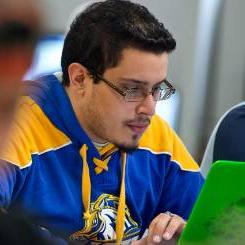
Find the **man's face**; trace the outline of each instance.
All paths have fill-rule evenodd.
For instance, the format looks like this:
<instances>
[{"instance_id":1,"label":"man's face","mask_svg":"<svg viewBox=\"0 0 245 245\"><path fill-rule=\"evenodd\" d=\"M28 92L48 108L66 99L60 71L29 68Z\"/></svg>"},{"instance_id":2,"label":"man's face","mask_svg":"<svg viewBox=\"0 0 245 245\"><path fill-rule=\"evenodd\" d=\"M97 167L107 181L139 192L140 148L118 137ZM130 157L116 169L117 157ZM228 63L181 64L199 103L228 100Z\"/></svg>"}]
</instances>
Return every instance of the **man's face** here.
<instances>
[{"instance_id":1,"label":"man's face","mask_svg":"<svg viewBox=\"0 0 245 245\"><path fill-rule=\"evenodd\" d=\"M153 99L152 95L148 95L143 101L137 102L127 102L123 96L119 94L104 82L100 81L97 85L91 82L90 92L86 93L85 104L82 109L81 118L82 125L92 140L99 143L110 142L121 148L128 149L133 149L137 147L140 138L150 123L151 118L155 112L156 101ZM119 64L113 68L107 69L102 76L122 90L131 88L144 89L148 91L151 91L153 87L158 85L167 77L168 55L167 53L158 54L142 51L135 49L129 48L122 51L122 58Z\"/></svg>"}]
</instances>

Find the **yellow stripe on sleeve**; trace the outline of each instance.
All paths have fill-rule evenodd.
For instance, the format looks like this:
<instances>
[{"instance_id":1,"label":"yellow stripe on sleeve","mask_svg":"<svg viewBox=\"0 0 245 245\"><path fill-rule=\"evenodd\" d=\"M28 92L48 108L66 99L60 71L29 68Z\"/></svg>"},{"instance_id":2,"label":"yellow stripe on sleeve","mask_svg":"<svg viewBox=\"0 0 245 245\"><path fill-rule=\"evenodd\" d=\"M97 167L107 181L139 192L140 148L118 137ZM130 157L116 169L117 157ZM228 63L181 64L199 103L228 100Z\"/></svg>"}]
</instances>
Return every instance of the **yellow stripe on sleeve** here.
<instances>
[{"instance_id":1,"label":"yellow stripe on sleeve","mask_svg":"<svg viewBox=\"0 0 245 245\"><path fill-rule=\"evenodd\" d=\"M5 147L1 150L0 158L11 163L15 164L21 168L25 168L31 164L31 158L32 154L41 154L51 150L60 148L71 143L70 139L62 132L54 126L38 105L29 97L26 96L21 98L14 121L12 125L9 138L6 143Z\"/></svg>"}]
</instances>

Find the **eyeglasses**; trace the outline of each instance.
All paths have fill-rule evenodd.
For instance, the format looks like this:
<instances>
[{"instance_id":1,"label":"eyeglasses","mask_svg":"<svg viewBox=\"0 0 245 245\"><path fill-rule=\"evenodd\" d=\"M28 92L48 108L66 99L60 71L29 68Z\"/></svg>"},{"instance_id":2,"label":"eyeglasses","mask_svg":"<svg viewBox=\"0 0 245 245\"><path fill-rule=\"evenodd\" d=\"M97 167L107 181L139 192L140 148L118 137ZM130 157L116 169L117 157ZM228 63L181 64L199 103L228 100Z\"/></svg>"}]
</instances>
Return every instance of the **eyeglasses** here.
<instances>
[{"instance_id":1,"label":"eyeglasses","mask_svg":"<svg viewBox=\"0 0 245 245\"><path fill-rule=\"evenodd\" d=\"M163 80L161 84L157 86L152 88L150 92L146 90L146 89L142 87L140 88L138 87L126 89L124 90L118 87L111 82L99 75L95 74L92 75L92 76L104 82L110 87L116 91L116 92L124 97L125 101L130 102L139 102L143 101L150 93L152 95L154 100L156 101L165 100L169 99L175 92L176 91L172 84L168 81L167 80Z\"/></svg>"}]
</instances>

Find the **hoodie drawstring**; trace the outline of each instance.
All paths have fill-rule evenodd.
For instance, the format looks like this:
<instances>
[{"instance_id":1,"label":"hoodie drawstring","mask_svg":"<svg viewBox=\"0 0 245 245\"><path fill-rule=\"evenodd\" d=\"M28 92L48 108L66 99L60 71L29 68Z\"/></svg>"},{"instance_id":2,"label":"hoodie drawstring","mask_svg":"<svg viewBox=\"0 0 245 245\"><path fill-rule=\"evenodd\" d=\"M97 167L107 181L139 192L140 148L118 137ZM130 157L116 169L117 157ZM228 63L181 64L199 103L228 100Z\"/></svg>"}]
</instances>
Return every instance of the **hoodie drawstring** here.
<instances>
[{"instance_id":1,"label":"hoodie drawstring","mask_svg":"<svg viewBox=\"0 0 245 245\"><path fill-rule=\"evenodd\" d=\"M84 144L80 150L80 154L82 158L83 162L82 183L82 199L84 207L85 212L84 213L84 219L85 219L92 225L91 215L90 213L91 183L89 171L89 167L87 161L87 151L88 149L86 144ZM125 219L125 206L126 208L125 199L125 180L126 158L126 153L122 152L121 160L122 162L122 177L121 181L120 194L118 207L116 221L116 242L118 245L122 241L124 233ZM104 170L108 170L108 169L107 165L110 158L109 156L108 159L106 163L98 159L93 159L97 167L95 169L96 173L98 174L102 172L104 168Z\"/></svg>"},{"instance_id":2,"label":"hoodie drawstring","mask_svg":"<svg viewBox=\"0 0 245 245\"><path fill-rule=\"evenodd\" d=\"M122 241L124 233L125 219L126 198L125 195L125 178L126 160L126 154L124 151L122 154L122 175L120 192L119 203L117 212L116 231L116 242L118 245Z\"/></svg>"},{"instance_id":3,"label":"hoodie drawstring","mask_svg":"<svg viewBox=\"0 0 245 245\"><path fill-rule=\"evenodd\" d=\"M91 183L90 178L89 169L87 161L87 149L88 149L86 144L84 144L80 150L80 155L82 156L83 162L82 182L82 198L85 212L84 213L84 219L89 220L90 216L91 216L90 211L90 206L91 188Z\"/></svg>"}]
</instances>

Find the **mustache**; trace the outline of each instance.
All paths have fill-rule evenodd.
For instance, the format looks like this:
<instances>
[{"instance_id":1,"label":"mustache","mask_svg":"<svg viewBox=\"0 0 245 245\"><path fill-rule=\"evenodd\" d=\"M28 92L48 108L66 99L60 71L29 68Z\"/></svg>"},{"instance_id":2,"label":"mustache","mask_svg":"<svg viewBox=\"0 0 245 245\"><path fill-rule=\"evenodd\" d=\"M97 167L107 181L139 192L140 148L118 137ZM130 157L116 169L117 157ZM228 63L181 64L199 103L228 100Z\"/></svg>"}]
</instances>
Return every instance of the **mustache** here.
<instances>
[{"instance_id":1,"label":"mustache","mask_svg":"<svg viewBox=\"0 0 245 245\"><path fill-rule=\"evenodd\" d=\"M135 124L133 123L138 124L147 124L149 125L151 121L151 118L146 116L138 116L137 118L125 121L125 124Z\"/></svg>"}]
</instances>

